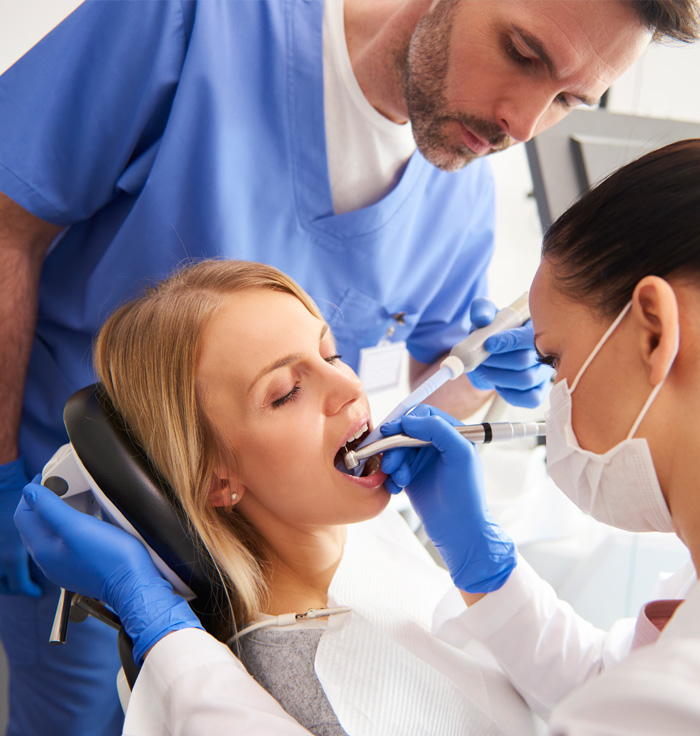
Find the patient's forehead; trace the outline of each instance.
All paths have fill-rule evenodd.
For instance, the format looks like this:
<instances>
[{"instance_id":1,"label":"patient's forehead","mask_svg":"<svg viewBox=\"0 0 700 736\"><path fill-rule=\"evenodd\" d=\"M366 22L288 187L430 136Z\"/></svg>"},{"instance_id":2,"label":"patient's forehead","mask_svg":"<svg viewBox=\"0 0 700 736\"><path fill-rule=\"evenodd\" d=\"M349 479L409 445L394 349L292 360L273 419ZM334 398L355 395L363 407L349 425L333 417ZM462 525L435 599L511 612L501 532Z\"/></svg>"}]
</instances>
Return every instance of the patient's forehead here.
<instances>
[{"instance_id":1,"label":"patient's forehead","mask_svg":"<svg viewBox=\"0 0 700 736\"><path fill-rule=\"evenodd\" d=\"M198 382L205 383L225 378L230 384L250 382L260 370L285 355L311 349L318 349L320 331L323 321L314 316L298 298L289 293L260 288L243 290L227 296L222 306L210 321L202 337L198 367Z\"/></svg>"}]
</instances>

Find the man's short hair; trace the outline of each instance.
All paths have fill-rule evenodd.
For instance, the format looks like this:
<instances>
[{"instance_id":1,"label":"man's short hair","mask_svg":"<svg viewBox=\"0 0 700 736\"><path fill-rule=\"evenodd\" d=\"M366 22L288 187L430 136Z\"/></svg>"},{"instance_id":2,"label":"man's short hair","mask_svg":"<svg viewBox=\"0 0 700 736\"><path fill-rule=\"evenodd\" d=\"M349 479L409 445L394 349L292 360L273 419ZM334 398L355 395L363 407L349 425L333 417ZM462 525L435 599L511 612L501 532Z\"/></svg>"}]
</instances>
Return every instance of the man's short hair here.
<instances>
[{"instance_id":1,"label":"man's short hair","mask_svg":"<svg viewBox=\"0 0 700 736\"><path fill-rule=\"evenodd\" d=\"M698 0L631 0L631 4L641 21L653 34L653 41L662 41L666 40L688 42L692 42L700 38L700 26Z\"/></svg>"}]
</instances>

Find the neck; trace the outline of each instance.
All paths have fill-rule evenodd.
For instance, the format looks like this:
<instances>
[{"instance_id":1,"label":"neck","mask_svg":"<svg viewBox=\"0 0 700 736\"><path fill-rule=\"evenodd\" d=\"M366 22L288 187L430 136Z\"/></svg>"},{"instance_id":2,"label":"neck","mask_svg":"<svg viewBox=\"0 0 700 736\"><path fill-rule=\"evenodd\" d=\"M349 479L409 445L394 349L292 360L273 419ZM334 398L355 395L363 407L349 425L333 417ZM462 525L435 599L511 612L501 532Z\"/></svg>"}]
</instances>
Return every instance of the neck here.
<instances>
[{"instance_id":1,"label":"neck","mask_svg":"<svg viewBox=\"0 0 700 736\"><path fill-rule=\"evenodd\" d=\"M353 71L366 98L376 110L393 122L403 123L409 120L404 91L405 63L410 40L417 24L430 6L430 0L344 0L344 16L346 41Z\"/></svg>"},{"instance_id":2,"label":"neck","mask_svg":"<svg viewBox=\"0 0 700 736\"><path fill-rule=\"evenodd\" d=\"M271 553L270 578L269 583L270 595L264 612L271 615L295 612L302 613L311 608L323 608L327 606L328 588L342 557L346 534L346 526L331 526L300 530L287 528L276 530L274 534L264 534L268 547Z\"/></svg>"}]
</instances>

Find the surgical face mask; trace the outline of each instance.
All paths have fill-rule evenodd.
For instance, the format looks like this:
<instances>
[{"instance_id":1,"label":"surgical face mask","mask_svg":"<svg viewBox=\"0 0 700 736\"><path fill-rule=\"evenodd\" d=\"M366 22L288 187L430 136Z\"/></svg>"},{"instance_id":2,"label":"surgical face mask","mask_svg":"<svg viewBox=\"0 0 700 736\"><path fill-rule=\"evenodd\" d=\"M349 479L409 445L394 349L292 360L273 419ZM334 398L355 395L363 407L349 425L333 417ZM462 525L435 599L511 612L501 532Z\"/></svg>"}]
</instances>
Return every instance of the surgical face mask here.
<instances>
[{"instance_id":1,"label":"surgical face mask","mask_svg":"<svg viewBox=\"0 0 700 736\"><path fill-rule=\"evenodd\" d=\"M656 385L641 410L626 439L604 454L599 454L582 449L579 445L572 426L572 396L584 372L631 307L630 301L602 337L580 369L570 389L565 378L555 385L550 394L550 409L546 416L547 463L548 473L559 487L575 504L601 522L630 531L651 531L674 532L672 519L660 487L647 441L634 435L666 378ZM667 375L678 351L678 340L674 353L666 371Z\"/></svg>"}]
</instances>

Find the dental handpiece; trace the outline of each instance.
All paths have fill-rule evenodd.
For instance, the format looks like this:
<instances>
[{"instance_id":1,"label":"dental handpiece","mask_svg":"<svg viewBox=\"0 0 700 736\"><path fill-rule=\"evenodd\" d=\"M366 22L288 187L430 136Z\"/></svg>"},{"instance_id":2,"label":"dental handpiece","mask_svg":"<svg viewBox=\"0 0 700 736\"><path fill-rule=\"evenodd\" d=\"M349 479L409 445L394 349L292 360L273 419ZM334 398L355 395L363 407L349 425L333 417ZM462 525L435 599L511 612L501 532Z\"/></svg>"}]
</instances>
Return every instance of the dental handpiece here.
<instances>
[{"instance_id":1,"label":"dental handpiece","mask_svg":"<svg viewBox=\"0 0 700 736\"><path fill-rule=\"evenodd\" d=\"M482 443L499 442L528 437L536 437L545 436L545 422L501 422L499 423L485 423L455 427L456 431L473 443ZM429 441L417 439L404 434L398 434L380 439L355 450L346 453L344 459L345 466L349 470L356 468L359 464L372 456L397 447L417 447L429 445Z\"/></svg>"},{"instance_id":2,"label":"dental handpiece","mask_svg":"<svg viewBox=\"0 0 700 736\"><path fill-rule=\"evenodd\" d=\"M447 357L442 361L440 369L429 377L393 409L387 417L370 432L358 449L365 447L381 438L380 426L403 416L419 404L427 400L434 392L448 381L453 380L465 373L473 370L490 355L483 347L485 341L492 335L501 331L521 326L530 318L527 291L512 304L498 311L490 324L484 327L475 329L463 340L455 346Z\"/></svg>"},{"instance_id":3,"label":"dental handpiece","mask_svg":"<svg viewBox=\"0 0 700 736\"><path fill-rule=\"evenodd\" d=\"M489 354L483 347L487 339L498 332L522 326L530 318L528 296L528 292L526 292L510 305L498 311L490 324L473 331L450 351L450 356L457 356L463 363L463 372L467 373L472 371L488 358Z\"/></svg>"}]
</instances>

